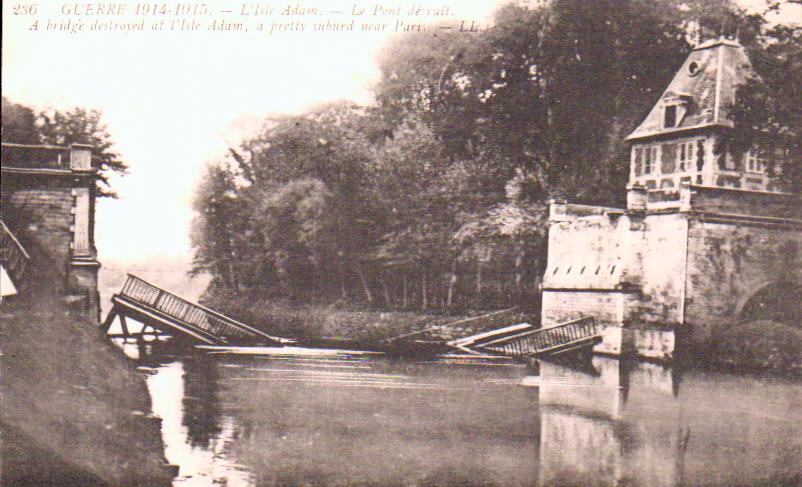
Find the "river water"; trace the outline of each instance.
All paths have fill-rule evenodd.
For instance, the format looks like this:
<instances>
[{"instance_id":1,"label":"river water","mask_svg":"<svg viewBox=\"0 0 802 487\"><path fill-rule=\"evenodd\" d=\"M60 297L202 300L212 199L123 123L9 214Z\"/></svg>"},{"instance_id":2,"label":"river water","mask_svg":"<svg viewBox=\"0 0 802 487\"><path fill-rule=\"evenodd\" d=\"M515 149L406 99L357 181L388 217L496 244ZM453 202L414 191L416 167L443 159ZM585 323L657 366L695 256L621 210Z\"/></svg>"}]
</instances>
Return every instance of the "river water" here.
<instances>
[{"instance_id":1,"label":"river water","mask_svg":"<svg viewBox=\"0 0 802 487\"><path fill-rule=\"evenodd\" d=\"M151 354L139 369L146 375L154 413L161 417L167 460L181 467L175 486L380 485L417 486L631 485L646 486L704 485L791 485L802 481L802 383L783 380L675 370L650 363L629 363L598 357L578 367L541 362L539 370L502 359L481 360L458 357L423 360L399 360L376 355L329 351L265 349L256 354L203 351L180 357Z\"/></svg>"}]
</instances>

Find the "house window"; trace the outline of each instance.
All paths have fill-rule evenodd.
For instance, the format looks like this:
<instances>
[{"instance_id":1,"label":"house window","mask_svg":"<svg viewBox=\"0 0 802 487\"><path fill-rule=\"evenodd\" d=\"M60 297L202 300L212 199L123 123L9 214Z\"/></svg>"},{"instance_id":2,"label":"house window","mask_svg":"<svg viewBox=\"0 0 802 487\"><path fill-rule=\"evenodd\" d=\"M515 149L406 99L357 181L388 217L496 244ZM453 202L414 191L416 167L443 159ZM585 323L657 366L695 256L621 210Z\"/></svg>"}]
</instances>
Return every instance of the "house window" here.
<instances>
[{"instance_id":1,"label":"house window","mask_svg":"<svg viewBox=\"0 0 802 487\"><path fill-rule=\"evenodd\" d=\"M695 141L691 141L687 142L683 142L679 144L679 167L680 171L685 171L692 170L696 155L696 145Z\"/></svg>"},{"instance_id":2,"label":"house window","mask_svg":"<svg viewBox=\"0 0 802 487\"><path fill-rule=\"evenodd\" d=\"M634 166L634 174L636 178L641 175L643 169L642 165L643 155L643 149L639 147L635 147L633 152Z\"/></svg>"},{"instance_id":3,"label":"house window","mask_svg":"<svg viewBox=\"0 0 802 487\"><path fill-rule=\"evenodd\" d=\"M653 174L654 170L658 163L658 149L657 145L652 147L647 147L644 152L644 174Z\"/></svg>"},{"instance_id":4,"label":"house window","mask_svg":"<svg viewBox=\"0 0 802 487\"><path fill-rule=\"evenodd\" d=\"M765 172L765 159L762 153L756 148L752 148L747 152L745 156L746 160L746 171L756 173L761 173Z\"/></svg>"},{"instance_id":5,"label":"house window","mask_svg":"<svg viewBox=\"0 0 802 487\"><path fill-rule=\"evenodd\" d=\"M672 143L662 144L660 152L661 166L661 174L669 174L674 173L677 169L677 145Z\"/></svg>"},{"instance_id":6,"label":"house window","mask_svg":"<svg viewBox=\"0 0 802 487\"><path fill-rule=\"evenodd\" d=\"M677 123L677 105L668 105L664 107L664 128L671 128L676 127Z\"/></svg>"}]
</instances>

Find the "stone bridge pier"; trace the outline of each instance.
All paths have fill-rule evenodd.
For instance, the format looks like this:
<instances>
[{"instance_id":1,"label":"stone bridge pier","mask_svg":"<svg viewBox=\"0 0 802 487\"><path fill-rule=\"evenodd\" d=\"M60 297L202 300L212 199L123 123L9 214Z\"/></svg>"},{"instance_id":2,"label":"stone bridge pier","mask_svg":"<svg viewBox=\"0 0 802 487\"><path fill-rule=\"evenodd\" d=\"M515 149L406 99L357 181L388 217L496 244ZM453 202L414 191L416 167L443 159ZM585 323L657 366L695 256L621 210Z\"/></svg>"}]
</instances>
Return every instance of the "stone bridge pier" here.
<instances>
[{"instance_id":1,"label":"stone bridge pier","mask_svg":"<svg viewBox=\"0 0 802 487\"><path fill-rule=\"evenodd\" d=\"M793 195L699 186L686 184L681 187L675 207L639 205L644 193L636 187L628 209L604 208L553 202L551 206L548 265L544 277L542 320L545 326L592 315L604 328L604 342L594 349L599 353L620 354L633 352L648 358L671 360L678 348L701 349L721 331L749 320L768 319L799 323L802 311L802 199Z\"/></svg>"},{"instance_id":2,"label":"stone bridge pier","mask_svg":"<svg viewBox=\"0 0 802 487\"><path fill-rule=\"evenodd\" d=\"M38 300L54 297L62 300L71 307L79 309L94 321L99 321L99 299L97 285L99 264L94 240L96 167L93 163L90 146L76 144L69 147L2 143L2 219L31 257L21 286L19 299Z\"/></svg>"}]
</instances>

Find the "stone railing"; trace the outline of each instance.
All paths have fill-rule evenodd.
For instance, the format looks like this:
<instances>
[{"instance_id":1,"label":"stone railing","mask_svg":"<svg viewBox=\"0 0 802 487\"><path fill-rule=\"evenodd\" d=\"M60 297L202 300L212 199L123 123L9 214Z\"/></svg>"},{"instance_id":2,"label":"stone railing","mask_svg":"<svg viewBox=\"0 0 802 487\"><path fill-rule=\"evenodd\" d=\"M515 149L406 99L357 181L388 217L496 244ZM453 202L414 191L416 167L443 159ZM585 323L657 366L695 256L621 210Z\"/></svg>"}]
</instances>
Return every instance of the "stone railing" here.
<instances>
[{"instance_id":1,"label":"stone railing","mask_svg":"<svg viewBox=\"0 0 802 487\"><path fill-rule=\"evenodd\" d=\"M91 146L76 144L67 147L47 145L35 145L8 143L2 143L2 150L0 154L0 161L3 168L46 170L87 171L93 171Z\"/></svg>"}]
</instances>

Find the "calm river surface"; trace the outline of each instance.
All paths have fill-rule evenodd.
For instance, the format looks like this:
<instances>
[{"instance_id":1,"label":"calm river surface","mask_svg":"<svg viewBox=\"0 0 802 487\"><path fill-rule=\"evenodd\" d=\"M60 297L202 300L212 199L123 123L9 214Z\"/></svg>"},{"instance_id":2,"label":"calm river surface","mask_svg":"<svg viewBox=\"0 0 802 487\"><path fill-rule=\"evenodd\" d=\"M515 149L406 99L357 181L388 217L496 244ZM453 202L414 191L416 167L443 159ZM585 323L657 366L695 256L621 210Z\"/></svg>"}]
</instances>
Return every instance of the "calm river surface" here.
<instances>
[{"instance_id":1,"label":"calm river surface","mask_svg":"<svg viewBox=\"0 0 802 487\"><path fill-rule=\"evenodd\" d=\"M679 373L655 364L627 364L598 356L580 370L543 362L538 373L510 361L452 358L412 361L394 360L378 355L264 349L262 354L196 352L187 357L152 357L140 369L146 374L155 414L161 417L167 459L181 467L175 486L432 485L634 485L651 486L696 485L790 485L800 482L802 469L802 383L696 372Z\"/></svg>"}]
</instances>

